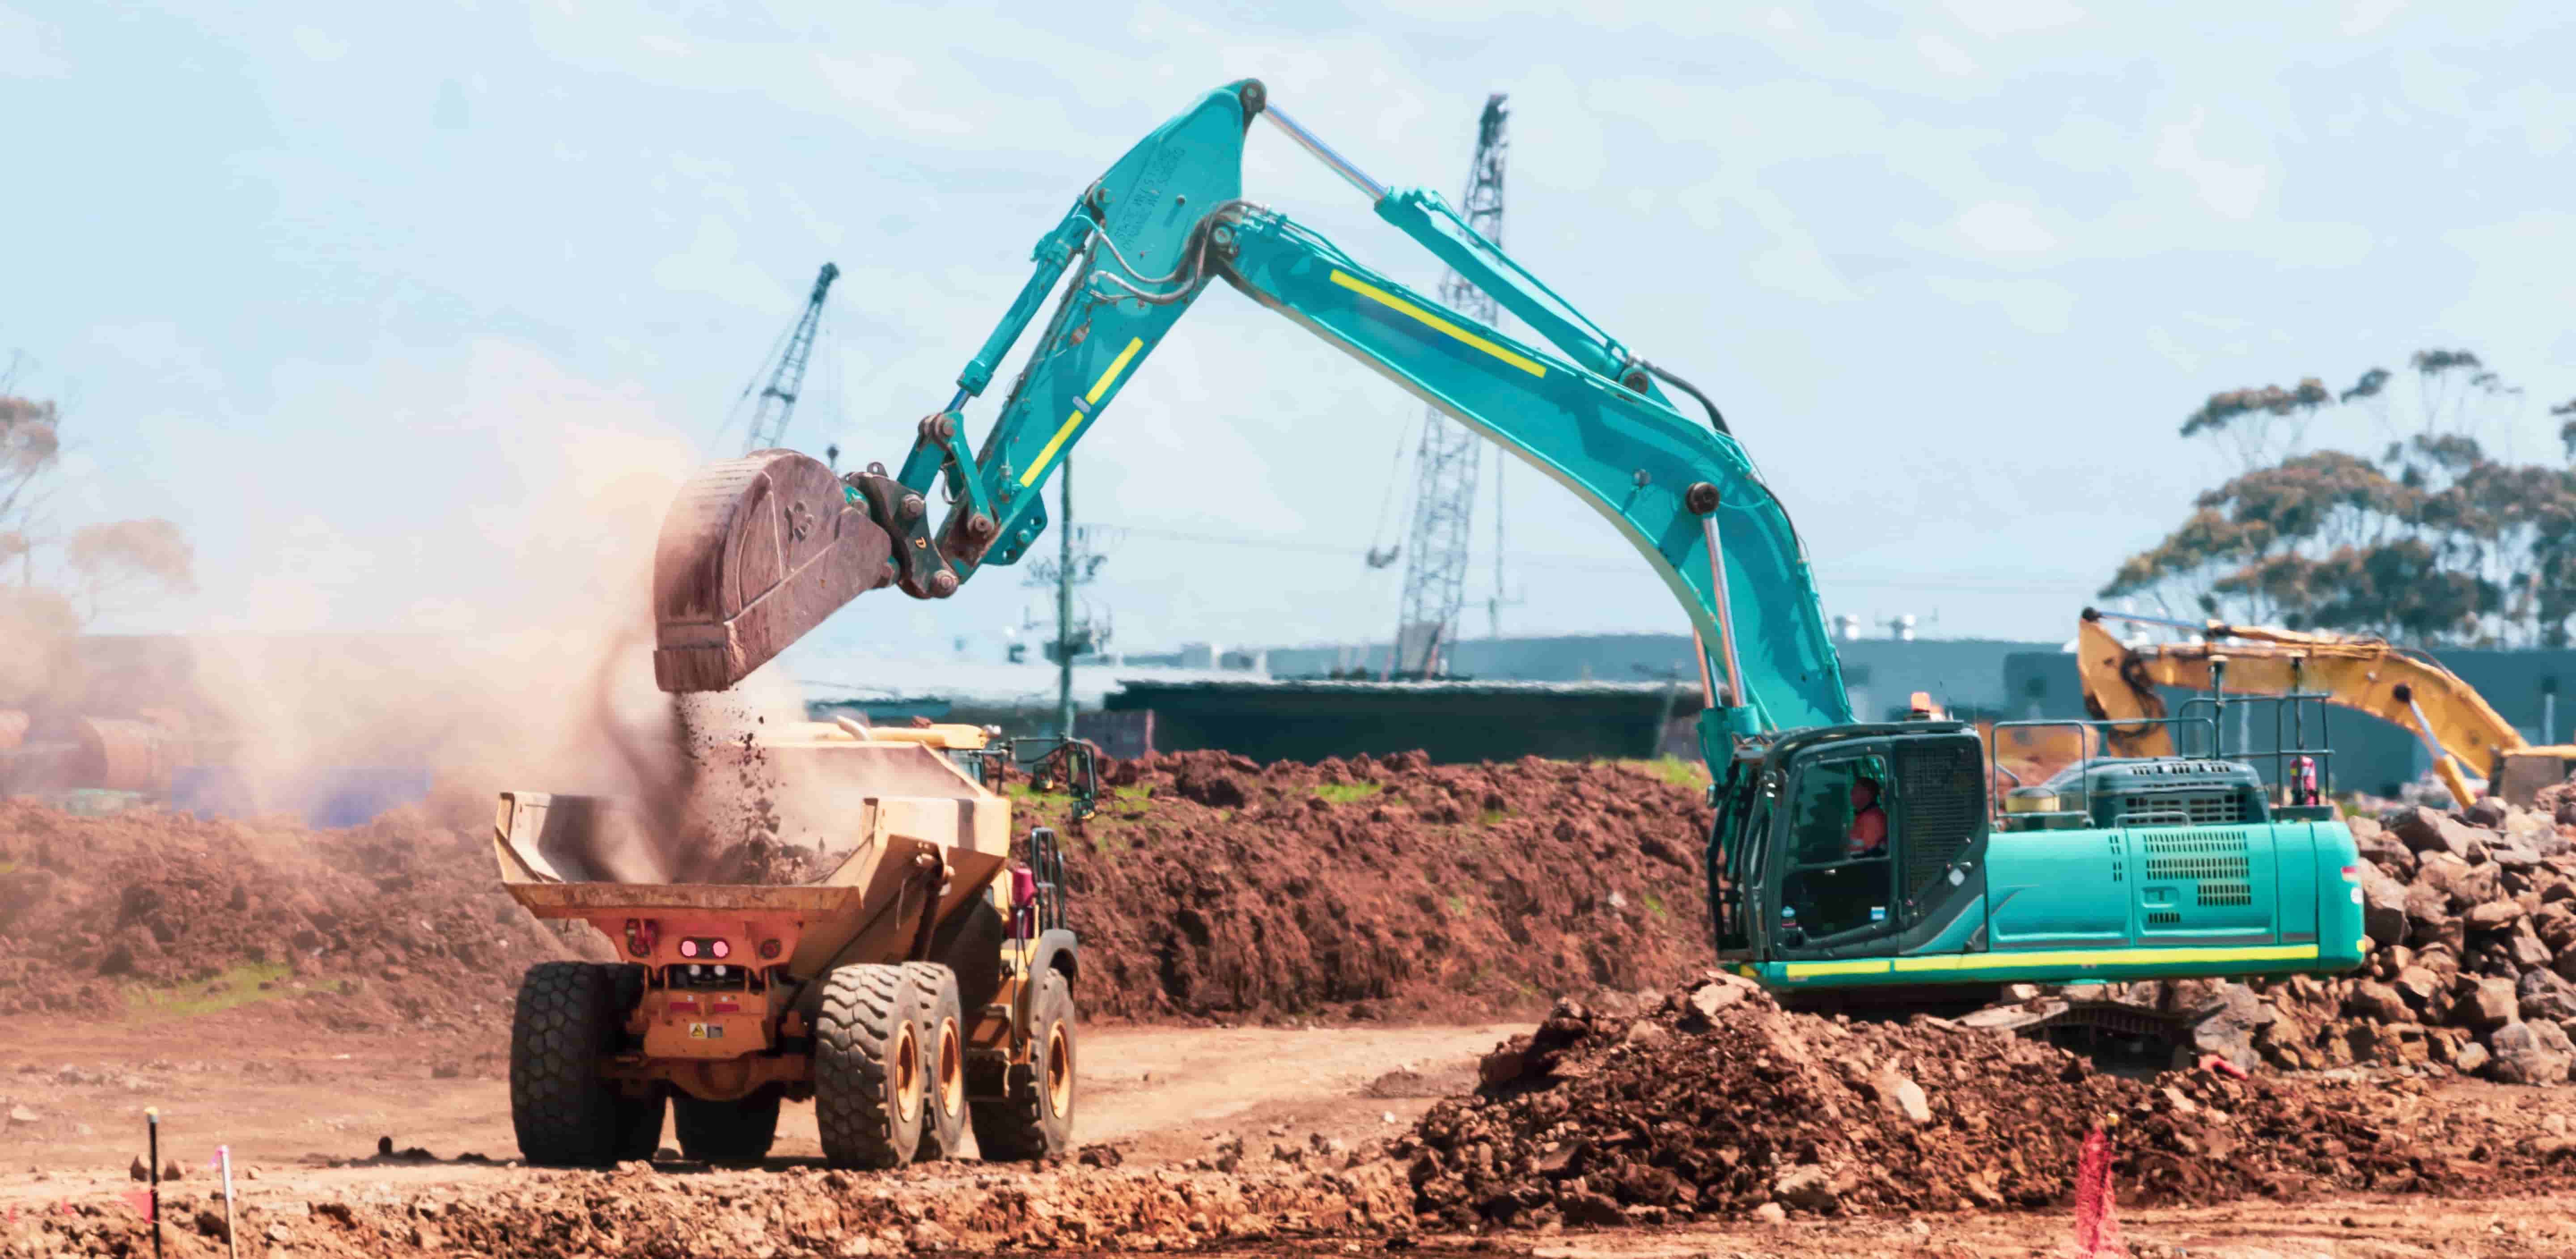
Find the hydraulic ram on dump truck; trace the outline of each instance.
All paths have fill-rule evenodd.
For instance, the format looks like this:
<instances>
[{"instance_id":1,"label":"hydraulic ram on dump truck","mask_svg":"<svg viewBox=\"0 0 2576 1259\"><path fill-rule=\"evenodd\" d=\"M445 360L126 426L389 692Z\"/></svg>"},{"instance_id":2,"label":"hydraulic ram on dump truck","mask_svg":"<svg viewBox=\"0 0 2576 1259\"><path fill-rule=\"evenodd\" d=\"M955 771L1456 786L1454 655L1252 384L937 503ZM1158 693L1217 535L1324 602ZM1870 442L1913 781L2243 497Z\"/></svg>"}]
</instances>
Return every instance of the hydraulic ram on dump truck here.
<instances>
[{"instance_id":1,"label":"hydraulic ram on dump truck","mask_svg":"<svg viewBox=\"0 0 2576 1259\"><path fill-rule=\"evenodd\" d=\"M665 518L656 563L657 681L672 692L729 687L857 595L890 584L917 598L946 598L983 566L1014 564L1045 529L1045 480L1145 369L1152 351L1211 280L1223 280L1527 461L1601 512L1680 602L1697 638L1706 708L1698 726L1720 818L1706 853L1721 957L1789 992L1866 989L1877 1000L1910 988L1970 1004L2003 982L2345 971L2363 956L2358 860L2350 834L2328 810L2286 803L2237 761L2085 762L2010 813L1995 810L1975 730L1951 721L1856 726L1808 565L1789 518L1706 395L1610 336L1465 223L1436 192L1382 186L1271 105L1260 82L1246 80L1208 94L1119 159L1036 243L1034 272L892 473L877 464L844 477L793 451L768 451L706 469ZM1378 214L1494 297L1547 344L1520 341L1364 266L1308 227L1243 197L1239 172L1247 128L1265 116L1369 199ZM980 444L969 440L966 411L1067 273L1072 277ZM1705 424L1677 411L1666 385L1698 402ZM928 509L934 487L952 504L940 519Z\"/></svg>"}]
</instances>

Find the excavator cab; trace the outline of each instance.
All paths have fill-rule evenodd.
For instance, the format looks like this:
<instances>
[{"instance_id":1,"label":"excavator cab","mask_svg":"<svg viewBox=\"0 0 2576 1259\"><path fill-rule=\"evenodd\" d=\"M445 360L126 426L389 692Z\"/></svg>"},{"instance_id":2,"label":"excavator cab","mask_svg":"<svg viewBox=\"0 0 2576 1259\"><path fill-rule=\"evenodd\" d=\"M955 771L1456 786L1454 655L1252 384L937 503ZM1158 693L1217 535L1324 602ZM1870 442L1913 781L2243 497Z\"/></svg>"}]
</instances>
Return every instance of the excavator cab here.
<instances>
[{"instance_id":1,"label":"excavator cab","mask_svg":"<svg viewBox=\"0 0 2576 1259\"><path fill-rule=\"evenodd\" d=\"M2273 785L2244 757L2085 757L2036 783L2015 783L1997 801L1985 740L2015 724L1920 720L1795 731L1739 750L1722 785L1709 869L1719 957L1794 1004L1836 1008L1972 1009L2010 982L2051 983L2223 975L2349 972L2364 954L2354 840L2326 806L2275 802L2274 789L2306 798L2311 790L2299 777ZM2191 725L2217 747L2207 716L2161 719ZM2290 739L2281 755L2287 770L2308 754Z\"/></svg>"},{"instance_id":2,"label":"excavator cab","mask_svg":"<svg viewBox=\"0 0 2576 1259\"><path fill-rule=\"evenodd\" d=\"M1984 835L1985 786L1975 728L1955 721L1913 721L1801 731L1776 741L1758 760L1738 760L1735 791L1722 793L1719 834L1737 837L1732 851L1716 852L1711 869L1721 956L1732 958L1881 958L1938 936L1956 916L1956 892L1968 882L1951 874L1972 867Z\"/></svg>"}]
</instances>

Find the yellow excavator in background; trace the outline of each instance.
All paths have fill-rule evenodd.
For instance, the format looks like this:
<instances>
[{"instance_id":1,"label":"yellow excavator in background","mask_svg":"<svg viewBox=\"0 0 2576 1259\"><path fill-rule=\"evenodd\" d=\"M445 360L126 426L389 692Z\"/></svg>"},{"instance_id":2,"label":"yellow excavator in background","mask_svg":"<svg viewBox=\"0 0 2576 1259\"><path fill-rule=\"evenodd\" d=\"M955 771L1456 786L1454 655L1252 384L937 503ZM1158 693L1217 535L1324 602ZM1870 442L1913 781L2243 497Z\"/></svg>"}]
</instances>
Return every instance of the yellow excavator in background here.
<instances>
[{"instance_id":1,"label":"yellow excavator in background","mask_svg":"<svg viewBox=\"0 0 2576 1259\"><path fill-rule=\"evenodd\" d=\"M2541 788L2566 780L2576 746L2532 746L2478 692L2424 653L2397 648L2381 640L2106 612L2088 608L2082 614L2077 653L2087 712L2097 719L2139 724L2111 728L2108 738L2113 756L2172 757L2174 746L2158 686L2251 696L2315 695L2332 704L2375 716L2412 732L2422 741L2442 782L2462 808L2475 799L2467 780L2474 773L2509 803L2530 807ZM2201 642L2129 645L2111 634L2106 619L2180 628L2203 636Z\"/></svg>"}]
</instances>

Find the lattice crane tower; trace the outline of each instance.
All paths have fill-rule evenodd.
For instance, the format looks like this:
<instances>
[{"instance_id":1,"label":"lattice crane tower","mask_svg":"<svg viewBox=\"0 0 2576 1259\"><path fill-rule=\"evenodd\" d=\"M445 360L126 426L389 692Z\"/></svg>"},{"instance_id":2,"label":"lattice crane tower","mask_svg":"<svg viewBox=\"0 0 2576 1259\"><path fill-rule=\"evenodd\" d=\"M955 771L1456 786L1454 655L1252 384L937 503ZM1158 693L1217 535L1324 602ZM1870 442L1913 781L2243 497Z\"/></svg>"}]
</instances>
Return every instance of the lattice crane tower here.
<instances>
[{"instance_id":1,"label":"lattice crane tower","mask_svg":"<svg viewBox=\"0 0 2576 1259\"><path fill-rule=\"evenodd\" d=\"M778 447L800 393L818 329L827 292L839 273L836 265L827 261L821 268L803 312L790 334L765 386L761 390L749 428L749 438L745 453Z\"/></svg>"},{"instance_id":2,"label":"lattice crane tower","mask_svg":"<svg viewBox=\"0 0 2576 1259\"><path fill-rule=\"evenodd\" d=\"M1417 454L1415 507L1406 543L1407 559L1390 677L1436 677L1444 652L1457 637L1469 560L1469 537L1484 443L1477 434L1433 408L1426 417ZM1488 98L1479 122L1477 142L1460 209L1467 223L1488 242L1501 246L1504 211L1503 182L1507 149L1505 95L1497 92ZM1491 325L1500 317L1495 300L1452 269L1445 273L1437 295L1450 308Z\"/></svg>"}]
</instances>

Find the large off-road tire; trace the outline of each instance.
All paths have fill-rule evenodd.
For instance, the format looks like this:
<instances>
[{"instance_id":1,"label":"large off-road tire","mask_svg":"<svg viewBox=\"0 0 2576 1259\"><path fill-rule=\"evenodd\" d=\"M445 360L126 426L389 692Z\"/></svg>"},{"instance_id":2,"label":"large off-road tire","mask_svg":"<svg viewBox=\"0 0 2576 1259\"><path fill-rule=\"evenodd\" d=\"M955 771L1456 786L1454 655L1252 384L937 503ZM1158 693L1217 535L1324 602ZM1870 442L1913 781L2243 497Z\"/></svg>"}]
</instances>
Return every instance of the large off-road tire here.
<instances>
[{"instance_id":1,"label":"large off-road tire","mask_svg":"<svg viewBox=\"0 0 2576 1259\"><path fill-rule=\"evenodd\" d=\"M625 1158L649 1157L660 1130L661 1098L657 1091L633 1098L622 1095L618 1084L599 1075L600 1059L620 1048L624 1011L620 1004L624 967L578 962L547 962L529 968L520 987L513 1016L510 1075L513 1123L522 1156L531 1164L599 1166Z\"/></svg>"},{"instance_id":2,"label":"large off-road tire","mask_svg":"<svg viewBox=\"0 0 2576 1259\"><path fill-rule=\"evenodd\" d=\"M762 1088L739 1100L711 1101L682 1093L673 1098L674 1124L678 1145L685 1157L708 1162L751 1162L766 1158L774 1143L783 1098L780 1089Z\"/></svg>"},{"instance_id":3,"label":"large off-road tire","mask_svg":"<svg viewBox=\"0 0 2576 1259\"><path fill-rule=\"evenodd\" d=\"M920 1042L925 1073L923 1129L916 1160L928 1161L958 1157L963 1154L967 1124L966 1033L957 977L945 964L915 961L904 966L921 998Z\"/></svg>"},{"instance_id":4,"label":"large off-road tire","mask_svg":"<svg viewBox=\"0 0 2576 1259\"><path fill-rule=\"evenodd\" d=\"M983 1157L988 1161L1031 1160L1062 1156L1071 1150L1076 1093L1076 1011L1068 979L1060 972L1050 969L1042 976L1032 1002L1030 1024L1030 1062L1009 1065L1001 1072L1002 1096L975 1098L970 1103L971 1122Z\"/></svg>"},{"instance_id":5,"label":"large off-road tire","mask_svg":"<svg viewBox=\"0 0 2576 1259\"><path fill-rule=\"evenodd\" d=\"M916 1155L922 1133L927 1081L921 1040L922 998L912 977L902 965L856 964L836 968L826 980L814 1033L814 1084L818 1129L827 1164L841 1168L886 1169L904 1165Z\"/></svg>"}]
</instances>

